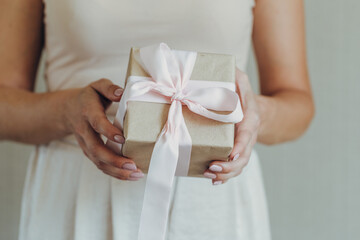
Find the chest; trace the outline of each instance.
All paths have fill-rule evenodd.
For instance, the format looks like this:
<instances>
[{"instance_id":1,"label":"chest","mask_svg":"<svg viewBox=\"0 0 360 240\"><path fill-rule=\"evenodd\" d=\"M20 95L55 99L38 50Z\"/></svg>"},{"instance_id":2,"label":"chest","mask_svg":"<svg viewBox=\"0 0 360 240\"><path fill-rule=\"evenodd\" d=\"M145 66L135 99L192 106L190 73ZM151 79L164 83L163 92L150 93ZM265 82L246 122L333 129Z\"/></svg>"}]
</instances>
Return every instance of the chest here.
<instances>
[{"instance_id":1,"label":"chest","mask_svg":"<svg viewBox=\"0 0 360 240\"><path fill-rule=\"evenodd\" d=\"M123 46L127 51L123 53L128 55L128 49L132 46L149 44L149 42L164 41L177 47L187 47L189 42L195 49L204 44L214 45L239 40L243 37L247 28L251 23L251 0L60 0L45 0L45 14L47 36L54 41L60 41L64 44L71 44L79 52L95 54L110 54L114 51L122 51L115 46Z\"/></svg>"}]
</instances>

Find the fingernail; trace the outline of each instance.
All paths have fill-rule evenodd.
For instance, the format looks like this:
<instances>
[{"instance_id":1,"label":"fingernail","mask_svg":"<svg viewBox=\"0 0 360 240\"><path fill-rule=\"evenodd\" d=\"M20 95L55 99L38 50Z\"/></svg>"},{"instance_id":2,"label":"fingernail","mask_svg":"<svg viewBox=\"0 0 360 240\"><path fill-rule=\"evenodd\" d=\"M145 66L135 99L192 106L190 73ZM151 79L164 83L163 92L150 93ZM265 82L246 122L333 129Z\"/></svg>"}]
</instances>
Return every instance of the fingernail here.
<instances>
[{"instance_id":1,"label":"fingernail","mask_svg":"<svg viewBox=\"0 0 360 240\"><path fill-rule=\"evenodd\" d=\"M239 154L238 152L233 158L232 161L234 161L238 159L240 155Z\"/></svg>"},{"instance_id":2,"label":"fingernail","mask_svg":"<svg viewBox=\"0 0 360 240\"><path fill-rule=\"evenodd\" d=\"M115 96L121 96L123 92L123 89L119 88L115 90L114 93Z\"/></svg>"},{"instance_id":3,"label":"fingernail","mask_svg":"<svg viewBox=\"0 0 360 240\"><path fill-rule=\"evenodd\" d=\"M125 164L124 163L122 167L123 169L132 170L136 170L137 168L135 164L130 163L126 163Z\"/></svg>"},{"instance_id":4,"label":"fingernail","mask_svg":"<svg viewBox=\"0 0 360 240\"><path fill-rule=\"evenodd\" d=\"M133 178L141 178L145 175L141 172L134 172L130 174L130 177Z\"/></svg>"},{"instance_id":5,"label":"fingernail","mask_svg":"<svg viewBox=\"0 0 360 240\"><path fill-rule=\"evenodd\" d=\"M124 143L125 141L124 137L120 135L115 135L114 137L115 141L119 142L120 143Z\"/></svg>"},{"instance_id":6,"label":"fingernail","mask_svg":"<svg viewBox=\"0 0 360 240\"><path fill-rule=\"evenodd\" d=\"M222 171L222 167L218 165L212 165L209 167L209 171L210 170L214 172L221 172Z\"/></svg>"},{"instance_id":7,"label":"fingernail","mask_svg":"<svg viewBox=\"0 0 360 240\"><path fill-rule=\"evenodd\" d=\"M212 184L214 185L218 185L222 184L222 181L216 181Z\"/></svg>"},{"instance_id":8,"label":"fingernail","mask_svg":"<svg viewBox=\"0 0 360 240\"><path fill-rule=\"evenodd\" d=\"M205 172L204 175L205 177L213 179L216 178L216 174L211 173L207 172Z\"/></svg>"}]
</instances>

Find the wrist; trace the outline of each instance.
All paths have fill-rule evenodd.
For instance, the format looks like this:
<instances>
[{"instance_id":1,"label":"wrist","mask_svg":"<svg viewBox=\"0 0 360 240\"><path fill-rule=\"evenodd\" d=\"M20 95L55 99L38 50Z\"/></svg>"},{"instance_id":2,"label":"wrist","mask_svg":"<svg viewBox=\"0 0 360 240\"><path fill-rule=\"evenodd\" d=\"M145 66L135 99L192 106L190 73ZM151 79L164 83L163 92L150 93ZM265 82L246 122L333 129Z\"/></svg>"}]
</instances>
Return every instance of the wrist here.
<instances>
[{"instance_id":1,"label":"wrist","mask_svg":"<svg viewBox=\"0 0 360 240\"><path fill-rule=\"evenodd\" d=\"M76 107L77 103L77 97L80 90L81 89L70 89L59 92L59 95L60 93L58 108L59 109L58 113L59 113L58 117L59 121L58 123L58 127L60 131L67 135L67 134L71 134L73 131L73 126L72 121L74 118L74 114L76 114L76 110L74 111Z\"/></svg>"},{"instance_id":2,"label":"wrist","mask_svg":"<svg viewBox=\"0 0 360 240\"><path fill-rule=\"evenodd\" d=\"M270 119L272 119L275 114L276 116L276 110L274 105L274 99L268 96L260 95L256 95L255 97L258 107L259 114L260 120L260 124L258 132L258 141L264 143L264 139L268 139L268 132Z\"/></svg>"}]
</instances>

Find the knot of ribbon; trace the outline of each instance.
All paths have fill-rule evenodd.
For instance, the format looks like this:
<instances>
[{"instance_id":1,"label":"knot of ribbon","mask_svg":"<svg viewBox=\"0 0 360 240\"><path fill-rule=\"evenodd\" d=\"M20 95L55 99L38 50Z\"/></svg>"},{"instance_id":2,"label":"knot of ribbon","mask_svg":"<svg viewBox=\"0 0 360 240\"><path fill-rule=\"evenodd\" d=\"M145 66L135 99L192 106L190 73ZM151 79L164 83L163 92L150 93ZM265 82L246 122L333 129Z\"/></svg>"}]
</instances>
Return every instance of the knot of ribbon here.
<instances>
[{"instance_id":1,"label":"knot of ribbon","mask_svg":"<svg viewBox=\"0 0 360 240\"><path fill-rule=\"evenodd\" d=\"M177 100L178 101L182 101L184 98L184 96L182 92L180 91L176 92L171 98L171 102Z\"/></svg>"},{"instance_id":2,"label":"knot of ribbon","mask_svg":"<svg viewBox=\"0 0 360 240\"><path fill-rule=\"evenodd\" d=\"M140 63L144 69L152 77L136 76L129 76L115 119L114 125L123 130L123 123L128 101L139 101L171 104L169 110L167 121L156 141L151 158L147 176L143 203L139 227L138 240L163 240L165 236L172 184L175 176L187 176L190 161L192 141L182 114L182 105L186 105L193 113L218 121L230 123L236 123L241 121L243 117L240 101L235 89L235 83L198 80L189 80L197 57L197 52L172 50L164 43L140 48ZM121 154L121 144L109 141L108 146L117 152ZM229 114L219 114L210 110L221 111L229 111Z\"/></svg>"}]
</instances>

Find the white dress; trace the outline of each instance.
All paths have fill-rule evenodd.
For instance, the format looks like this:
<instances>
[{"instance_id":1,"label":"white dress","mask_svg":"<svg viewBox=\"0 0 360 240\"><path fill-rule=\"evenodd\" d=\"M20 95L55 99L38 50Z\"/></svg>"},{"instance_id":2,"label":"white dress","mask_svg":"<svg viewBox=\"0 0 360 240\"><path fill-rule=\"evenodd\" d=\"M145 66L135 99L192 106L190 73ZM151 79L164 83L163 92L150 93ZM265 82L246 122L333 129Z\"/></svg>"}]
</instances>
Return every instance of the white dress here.
<instances>
[{"instance_id":1,"label":"white dress","mask_svg":"<svg viewBox=\"0 0 360 240\"><path fill-rule=\"evenodd\" d=\"M238 68L245 70L249 51L253 19L252 11L254 0L90 0L44 0L45 5L46 69L46 81L49 91L85 86L91 82L103 77L108 78L123 87L130 47L135 46L145 46L164 41L172 48L205 52L226 53L236 55ZM136 240L146 178L136 182L119 180L106 175L84 156L72 135L60 140L53 141L46 145L37 146L30 158L23 195L19 240ZM257 153L253 152L249 163L242 174L221 185L213 186L210 179L203 178L175 177L167 233L167 240L270 240L267 206ZM115 104L107 113L110 119L115 115Z\"/></svg>"}]
</instances>

